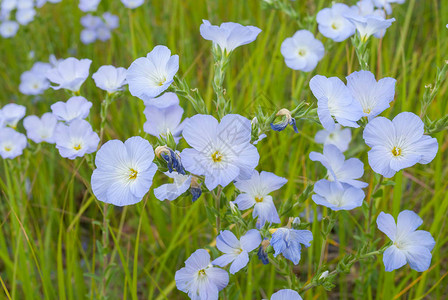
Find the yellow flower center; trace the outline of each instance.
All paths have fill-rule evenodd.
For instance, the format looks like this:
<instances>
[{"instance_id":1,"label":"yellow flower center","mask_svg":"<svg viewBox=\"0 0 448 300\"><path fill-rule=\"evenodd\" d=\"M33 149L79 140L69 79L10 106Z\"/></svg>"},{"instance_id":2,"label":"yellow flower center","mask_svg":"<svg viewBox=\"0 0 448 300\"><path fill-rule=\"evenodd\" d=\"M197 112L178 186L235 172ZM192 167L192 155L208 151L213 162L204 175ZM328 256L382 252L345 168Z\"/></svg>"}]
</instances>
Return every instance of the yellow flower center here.
<instances>
[{"instance_id":1,"label":"yellow flower center","mask_svg":"<svg viewBox=\"0 0 448 300\"><path fill-rule=\"evenodd\" d=\"M199 270L198 274L202 276L205 276L206 274L205 269L200 269L202 270Z\"/></svg>"},{"instance_id":2,"label":"yellow flower center","mask_svg":"<svg viewBox=\"0 0 448 300\"><path fill-rule=\"evenodd\" d=\"M7 146L3 148L5 149L4 150L7 152L11 151L12 149L12 148Z\"/></svg>"},{"instance_id":3,"label":"yellow flower center","mask_svg":"<svg viewBox=\"0 0 448 300\"><path fill-rule=\"evenodd\" d=\"M215 151L211 156L214 162L221 162L223 157L222 154L217 151Z\"/></svg>"},{"instance_id":4,"label":"yellow flower center","mask_svg":"<svg viewBox=\"0 0 448 300\"><path fill-rule=\"evenodd\" d=\"M76 149L77 151L81 149L82 148L80 144L77 144L73 147L75 151Z\"/></svg>"},{"instance_id":5,"label":"yellow flower center","mask_svg":"<svg viewBox=\"0 0 448 300\"><path fill-rule=\"evenodd\" d=\"M391 150L392 154L396 157L400 156L402 151L401 148L399 148L395 146L392 150L392 152Z\"/></svg>"},{"instance_id":6,"label":"yellow flower center","mask_svg":"<svg viewBox=\"0 0 448 300\"><path fill-rule=\"evenodd\" d=\"M332 23L331 27L333 28L331 29L337 30L338 29L338 25L336 23Z\"/></svg>"},{"instance_id":7,"label":"yellow flower center","mask_svg":"<svg viewBox=\"0 0 448 300\"><path fill-rule=\"evenodd\" d=\"M138 173L139 172L133 169L131 167L130 170L129 180L135 180L137 177Z\"/></svg>"},{"instance_id":8,"label":"yellow flower center","mask_svg":"<svg viewBox=\"0 0 448 300\"><path fill-rule=\"evenodd\" d=\"M256 198L255 196L255 201L259 203L259 202L263 202L263 197L259 196L257 196Z\"/></svg>"},{"instance_id":9,"label":"yellow flower center","mask_svg":"<svg viewBox=\"0 0 448 300\"><path fill-rule=\"evenodd\" d=\"M365 108L363 111L364 113L369 114L371 113L371 109L369 108Z\"/></svg>"},{"instance_id":10,"label":"yellow flower center","mask_svg":"<svg viewBox=\"0 0 448 300\"><path fill-rule=\"evenodd\" d=\"M302 49L300 49L298 53L300 57L301 56L305 56L306 55L306 51Z\"/></svg>"}]
</instances>

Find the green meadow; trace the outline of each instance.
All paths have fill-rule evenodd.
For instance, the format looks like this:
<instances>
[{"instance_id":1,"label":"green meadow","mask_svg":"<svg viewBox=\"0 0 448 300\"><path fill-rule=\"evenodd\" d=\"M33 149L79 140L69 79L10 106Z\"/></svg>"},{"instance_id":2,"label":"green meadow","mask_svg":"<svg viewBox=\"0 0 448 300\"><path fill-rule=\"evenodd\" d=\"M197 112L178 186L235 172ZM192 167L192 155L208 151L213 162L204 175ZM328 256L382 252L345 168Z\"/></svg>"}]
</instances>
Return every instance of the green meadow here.
<instances>
[{"instance_id":1,"label":"green meadow","mask_svg":"<svg viewBox=\"0 0 448 300\"><path fill-rule=\"evenodd\" d=\"M214 259L219 253L214 247L217 233L207 210L215 204L212 195L206 192L193 204L189 198L163 202L156 199L151 189L140 203L122 208L109 206L106 220L103 203L95 199L90 186L91 169L86 158L63 159L53 145L44 143L39 146L32 144L19 158L0 160L0 299L188 299L187 295L176 288L174 274L197 248L209 248ZM109 11L120 17L120 27L113 32L111 40L85 45L80 42L82 12L78 8L78 1L64 0L60 3L45 5L31 24L21 28L14 38L0 40L0 106L13 102L27 106L27 114L43 115L56 101L65 101L71 96L62 90L48 90L39 97L25 96L19 92L20 75L38 61L48 62L50 53L59 58L75 57L92 59L90 75L104 64L127 68L136 58L145 56L157 45L165 45L181 58L178 76L200 92L210 111L214 113L213 67L212 44L201 37L198 29L204 18L214 24L230 21L259 27L263 30L255 41L233 51L223 85L235 112L252 120L258 107L270 115L282 108L292 110L301 102L316 106L316 101L309 88L309 80L315 75L336 76L344 80L347 75L360 69L351 40L336 43L320 35L314 21L309 28L324 44L326 53L313 72L307 73L288 69L280 52L281 43L300 29L299 22L282 11L265 8L261 1L167 0L163 1L147 0L143 6L133 10L127 9L117 0L103 0L97 12ZM302 213L302 222L309 222L314 238L311 247L302 250L301 262L296 266L282 258L279 263L262 264L255 255L244 270L230 276L229 286L220 293L220 299L268 299L273 292L283 288L295 289L306 299L448 299L448 135L446 130L432 135L439 142L439 152L431 164L414 166L399 172L377 190L373 190L379 178L370 169L361 128L352 130L353 140L345 156L360 158L365 164L364 181L369 183L365 201L372 206L372 220L365 218L365 207L341 212L324 248L326 266L331 272L345 255L354 254L364 246L367 233L372 242L368 247L379 247L388 241L386 236L375 227L376 216L382 211L397 216L400 211L408 209L416 212L425 221L419 229L430 231L436 241L430 269L421 273L411 270L408 265L392 272L385 272L381 255L355 263L349 272L337 274L330 292L321 286L302 290L316 272L322 251L321 222L311 212L318 208L308 193L303 200L302 193L326 173L325 168L307 158L311 151L322 152L322 146L314 141L314 134L323 127L311 120L297 119L298 133L289 128L281 132L271 131L257 146L260 156L258 170L265 170L288 179L288 184L271 194L279 211L289 210L281 218L284 226L290 216L298 217ZM391 119L403 110L421 114L421 100L448 58L448 0L407 0L404 4L393 6L394 22L382 40L370 39L370 69L378 78L391 77L397 79L395 99L382 115ZM157 139L143 132L144 102L125 91L111 104L107 118L103 142L112 139L124 140L138 134L156 145ZM89 77L81 89L81 94L93 103L89 119L94 129L99 129L101 102L106 95ZM448 114L448 82L442 81L431 105L425 116L434 121ZM331 6L331 0L301 0L287 3L305 20L323 8ZM232 185L224 189L221 207L226 211L235 195ZM179 97L186 118L195 114L193 107L186 99ZM152 187L166 182L166 178L158 171ZM324 218L330 213L323 207L318 207ZM221 228L233 226L224 219ZM17 130L25 133L21 122Z\"/></svg>"}]
</instances>

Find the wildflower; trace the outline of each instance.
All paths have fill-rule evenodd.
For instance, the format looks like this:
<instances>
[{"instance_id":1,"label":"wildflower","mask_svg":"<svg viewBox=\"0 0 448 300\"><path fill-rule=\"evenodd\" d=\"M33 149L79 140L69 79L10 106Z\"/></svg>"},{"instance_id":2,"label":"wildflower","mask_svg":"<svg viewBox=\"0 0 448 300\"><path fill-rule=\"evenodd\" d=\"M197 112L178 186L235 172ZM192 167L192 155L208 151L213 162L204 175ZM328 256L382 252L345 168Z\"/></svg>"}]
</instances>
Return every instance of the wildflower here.
<instances>
[{"instance_id":1,"label":"wildflower","mask_svg":"<svg viewBox=\"0 0 448 300\"><path fill-rule=\"evenodd\" d=\"M96 11L99 4L101 0L80 0L78 6L81 11L86 12L92 11Z\"/></svg>"},{"instance_id":2,"label":"wildflower","mask_svg":"<svg viewBox=\"0 0 448 300\"><path fill-rule=\"evenodd\" d=\"M296 125L296 120L291 116L291 112L288 110L284 108L280 110L279 111L276 115L277 116L284 116L284 120L281 122L276 124L272 123L270 125L273 130L278 131L282 131L289 125L291 125L296 133L298 133L298 129Z\"/></svg>"},{"instance_id":3,"label":"wildflower","mask_svg":"<svg viewBox=\"0 0 448 300\"><path fill-rule=\"evenodd\" d=\"M154 189L154 194L156 198L162 201L166 199L167 200L172 201L174 200L184 193L190 188L191 180L192 175L186 175L173 171L171 172L164 172L165 175L173 179L174 179L174 183L164 184Z\"/></svg>"},{"instance_id":4,"label":"wildflower","mask_svg":"<svg viewBox=\"0 0 448 300\"><path fill-rule=\"evenodd\" d=\"M361 178L364 172L364 165L359 159L355 158L350 158L346 161L344 155L335 145L326 145L323 150L323 154L315 152L311 152L309 156L312 161L319 161L323 166L327 168L328 172L328 179L331 181L337 181L341 183L346 183L355 187L359 188L363 188L369 185L364 182L355 179Z\"/></svg>"},{"instance_id":5,"label":"wildflower","mask_svg":"<svg viewBox=\"0 0 448 300\"><path fill-rule=\"evenodd\" d=\"M299 294L295 291L290 289L282 289L273 294L272 295L270 299L271 300L302 300L302 299Z\"/></svg>"},{"instance_id":6,"label":"wildflower","mask_svg":"<svg viewBox=\"0 0 448 300\"><path fill-rule=\"evenodd\" d=\"M87 154L95 152L97 149L98 144L100 140L97 134L92 129L91 125L87 121L78 119L73 121L68 126L61 123L57 125L54 134L54 140L61 156L72 160L77 157L81 157Z\"/></svg>"},{"instance_id":7,"label":"wildflower","mask_svg":"<svg viewBox=\"0 0 448 300\"><path fill-rule=\"evenodd\" d=\"M16 19L19 24L23 25L27 25L34 20L36 13L35 9L31 7L31 8L20 9L16 11Z\"/></svg>"},{"instance_id":8,"label":"wildflower","mask_svg":"<svg viewBox=\"0 0 448 300\"><path fill-rule=\"evenodd\" d=\"M97 72L92 75L93 80L94 80L97 87L101 89L106 91L111 94L112 93L122 90L122 88L126 83L126 69L121 67L117 68L113 66L109 65L105 65L100 67Z\"/></svg>"},{"instance_id":9,"label":"wildflower","mask_svg":"<svg viewBox=\"0 0 448 300\"><path fill-rule=\"evenodd\" d=\"M344 41L355 33L355 28L353 24L344 17L348 14L352 14L353 10L345 4L340 3L336 3L330 8L325 8L318 12L316 18L318 25L319 32L326 37L338 42Z\"/></svg>"},{"instance_id":10,"label":"wildflower","mask_svg":"<svg viewBox=\"0 0 448 300\"><path fill-rule=\"evenodd\" d=\"M296 70L300 70L305 72L309 72L316 68L318 62L323 58L325 51L322 42L315 38L311 32L307 30L299 30L291 37L284 40L281 46L281 52L284 57L286 65L290 68Z\"/></svg>"},{"instance_id":11,"label":"wildflower","mask_svg":"<svg viewBox=\"0 0 448 300\"><path fill-rule=\"evenodd\" d=\"M325 206L335 211L342 210L349 210L353 209L362 205L365 195L362 189L351 186L347 184L339 184L336 182L323 179L315 183L314 188L315 194L311 197L316 204Z\"/></svg>"},{"instance_id":12,"label":"wildflower","mask_svg":"<svg viewBox=\"0 0 448 300\"><path fill-rule=\"evenodd\" d=\"M219 292L227 286L229 281L229 276L226 271L216 267L213 267L210 263L210 255L205 249L197 249L185 262L185 267L177 271L175 275L176 286L180 290L188 294L191 299L197 299L218 300Z\"/></svg>"},{"instance_id":13,"label":"wildflower","mask_svg":"<svg viewBox=\"0 0 448 300\"><path fill-rule=\"evenodd\" d=\"M395 86L396 80L390 77L382 78L377 82L373 73L369 71L359 71L351 73L347 78L347 86L351 93L354 99L360 103L365 116L367 116L369 120L375 117L389 107L390 107L389 103L393 101L395 93Z\"/></svg>"},{"instance_id":14,"label":"wildflower","mask_svg":"<svg viewBox=\"0 0 448 300\"><path fill-rule=\"evenodd\" d=\"M322 219L322 213L318 206L315 211L312 209L307 209L302 211L299 215L301 217L306 219L309 223L313 223L314 222L314 218L316 218L317 221L321 221Z\"/></svg>"},{"instance_id":15,"label":"wildflower","mask_svg":"<svg viewBox=\"0 0 448 300\"><path fill-rule=\"evenodd\" d=\"M146 0L121 0L125 7L132 9L134 9L142 5L145 1Z\"/></svg>"},{"instance_id":16,"label":"wildflower","mask_svg":"<svg viewBox=\"0 0 448 300\"><path fill-rule=\"evenodd\" d=\"M158 146L155 150L155 155L158 157L163 159L166 163L170 173L174 171L175 170L179 173L183 175L186 175L185 171L180 158L179 154L174 151L166 146Z\"/></svg>"},{"instance_id":17,"label":"wildflower","mask_svg":"<svg viewBox=\"0 0 448 300\"><path fill-rule=\"evenodd\" d=\"M390 27L395 20L394 18L390 19L385 19L384 17L375 15L362 16L352 15L345 16L356 28L362 41L365 42L369 39L369 37L373 35L378 38L382 38L384 36L386 28Z\"/></svg>"},{"instance_id":18,"label":"wildflower","mask_svg":"<svg viewBox=\"0 0 448 300\"><path fill-rule=\"evenodd\" d=\"M223 267L232 262L229 272L232 274L234 274L246 266L249 261L249 257L248 253L252 251L258 247L261 242L261 238L260 233L255 229L247 231L247 233L238 240L232 232L228 230L221 231L219 235L216 240L216 245L219 250L225 254L212 261L212 264L217 265Z\"/></svg>"},{"instance_id":19,"label":"wildflower","mask_svg":"<svg viewBox=\"0 0 448 300\"><path fill-rule=\"evenodd\" d=\"M111 37L111 31L103 22L100 26L95 29L96 35L98 40L103 41L103 42L109 40Z\"/></svg>"},{"instance_id":20,"label":"wildflower","mask_svg":"<svg viewBox=\"0 0 448 300\"><path fill-rule=\"evenodd\" d=\"M427 164L433 160L437 153L438 149L438 144L436 139L424 134L424 124L418 116L409 112L402 112L391 121L383 117L378 117L370 121L364 129L363 137L367 145L372 148L368 153L369 164L375 172L389 178L393 176L400 170L415 165L416 163Z\"/></svg>"},{"instance_id":21,"label":"wildflower","mask_svg":"<svg viewBox=\"0 0 448 300\"><path fill-rule=\"evenodd\" d=\"M158 96L170 86L176 73L179 68L179 59L178 55L171 56L171 51L165 46L158 45L145 57L141 57L134 61L128 69L126 74L126 78L129 86L129 90L132 95L144 100L153 98Z\"/></svg>"},{"instance_id":22,"label":"wildflower","mask_svg":"<svg viewBox=\"0 0 448 300\"><path fill-rule=\"evenodd\" d=\"M9 126L15 129L17 127L17 123L25 116L26 111L26 107L24 106L13 103L9 103L4 106L1 110L1 112L3 116L3 120L4 126Z\"/></svg>"},{"instance_id":23,"label":"wildflower","mask_svg":"<svg viewBox=\"0 0 448 300\"><path fill-rule=\"evenodd\" d=\"M273 223L280 223L280 219L272 198L273 197L268 194L274 191L280 189L283 185L287 183L287 179L278 176L272 173L263 171L260 173L254 170L251 178L247 180L237 180L235 183L235 187L243 193L238 195L234 202L237 204L239 209L242 210L248 209L254 206L253 215L254 220L258 216L257 224L256 224L259 229L264 226L266 222Z\"/></svg>"},{"instance_id":24,"label":"wildflower","mask_svg":"<svg viewBox=\"0 0 448 300\"><path fill-rule=\"evenodd\" d=\"M177 143L179 141L185 121L181 124L182 115L184 111L179 104L179 100L176 94L171 92L169 93L164 93L162 96L158 97L156 101L151 100L144 103L149 103L143 111L147 121L143 124L143 130L149 134L157 137L161 136L166 138L169 133L171 133Z\"/></svg>"},{"instance_id":25,"label":"wildflower","mask_svg":"<svg viewBox=\"0 0 448 300\"><path fill-rule=\"evenodd\" d=\"M184 138L192 148L187 148L182 151L181 155L185 169L196 175L205 175L205 186L211 191L219 185L224 187L234 180L239 179L246 179L250 177L255 167L258 165L259 157L256 147L250 144L251 134L251 125L249 120L239 115L233 114L224 116L219 124L217 120L211 116L198 114L189 119L186 123L182 134Z\"/></svg>"},{"instance_id":26,"label":"wildflower","mask_svg":"<svg viewBox=\"0 0 448 300\"><path fill-rule=\"evenodd\" d=\"M357 11L357 14L361 16L371 15L374 14L375 8L372 0L361 0L357 2L355 7Z\"/></svg>"},{"instance_id":27,"label":"wildflower","mask_svg":"<svg viewBox=\"0 0 448 300\"><path fill-rule=\"evenodd\" d=\"M373 0L375 6L386 11L387 14L391 14L392 12L392 8L391 3L395 3L402 4L406 1L404 0Z\"/></svg>"},{"instance_id":28,"label":"wildflower","mask_svg":"<svg viewBox=\"0 0 448 300\"><path fill-rule=\"evenodd\" d=\"M87 28L85 29L83 29L80 34L80 38L82 43L88 45L86 44L90 44L96 41L97 37L97 35L95 29L91 29Z\"/></svg>"},{"instance_id":29,"label":"wildflower","mask_svg":"<svg viewBox=\"0 0 448 300\"><path fill-rule=\"evenodd\" d=\"M82 17L81 16L80 22L83 27L93 30L100 26L103 22L101 18L97 16L94 16L90 14L87 14Z\"/></svg>"},{"instance_id":30,"label":"wildflower","mask_svg":"<svg viewBox=\"0 0 448 300\"><path fill-rule=\"evenodd\" d=\"M261 245L258 250L257 255L259 259L260 260L261 260L264 265L270 264L269 263L269 261L268 256L266 250L266 249L270 244L269 240L265 238L261 243Z\"/></svg>"},{"instance_id":31,"label":"wildflower","mask_svg":"<svg viewBox=\"0 0 448 300\"><path fill-rule=\"evenodd\" d=\"M0 23L0 35L4 38L10 38L15 36L19 28L19 24L16 22L7 20Z\"/></svg>"},{"instance_id":32,"label":"wildflower","mask_svg":"<svg viewBox=\"0 0 448 300\"><path fill-rule=\"evenodd\" d=\"M334 130L329 130L325 129L318 131L315 136L315 142L325 145L333 145L343 152L345 152L348 148L349 144L351 140L351 130L348 128L342 128L339 124L335 124Z\"/></svg>"},{"instance_id":33,"label":"wildflower","mask_svg":"<svg viewBox=\"0 0 448 300\"><path fill-rule=\"evenodd\" d=\"M360 127L356 122L363 116L363 112L361 106L351 95L350 91L340 79L336 77L326 78L325 76L317 75L311 79L309 84L312 92L318 101L317 113L320 121L325 129L330 130L334 130L335 122L331 116L335 117L337 122L344 126L353 127Z\"/></svg>"},{"instance_id":34,"label":"wildflower","mask_svg":"<svg viewBox=\"0 0 448 300\"><path fill-rule=\"evenodd\" d=\"M4 128L0 128L0 156L4 159L12 159L19 156L23 153L23 149L26 148L27 140L25 135L18 132L11 128L6 127Z\"/></svg>"},{"instance_id":35,"label":"wildflower","mask_svg":"<svg viewBox=\"0 0 448 300\"><path fill-rule=\"evenodd\" d=\"M224 52L228 55L236 48L240 46L248 44L254 41L262 30L254 26L244 26L240 24L231 22L227 22L223 23L219 26L213 25L207 20L203 20L203 24L200 25L200 34L204 39L212 41L214 46L215 47L219 46L222 52Z\"/></svg>"},{"instance_id":36,"label":"wildflower","mask_svg":"<svg viewBox=\"0 0 448 300\"><path fill-rule=\"evenodd\" d=\"M432 256L431 251L435 245L435 240L429 232L422 230L416 230L424 221L413 211L406 210L399 213L396 224L392 215L381 212L377 219L377 223L378 229L384 233L392 240L393 244L384 251L383 260L385 266L385 270L389 272L402 267L407 263L410 265L411 269L421 272L426 271L430 265Z\"/></svg>"},{"instance_id":37,"label":"wildflower","mask_svg":"<svg viewBox=\"0 0 448 300\"><path fill-rule=\"evenodd\" d=\"M69 99L65 102L60 101L55 103L51 105L51 109L54 115L60 120L69 123L75 120L88 118L87 117L92 106L92 103L83 97L81 96L74 96Z\"/></svg>"},{"instance_id":38,"label":"wildflower","mask_svg":"<svg viewBox=\"0 0 448 300\"><path fill-rule=\"evenodd\" d=\"M20 81L19 90L22 94L29 95L37 95L41 94L51 86L48 80L45 75L46 70L42 72L31 69L31 70L23 72L20 77Z\"/></svg>"},{"instance_id":39,"label":"wildflower","mask_svg":"<svg viewBox=\"0 0 448 300\"><path fill-rule=\"evenodd\" d=\"M153 163L154 155L153 149L150 143L146 140L138 136L127 139L124 143L118 140L111 140L102 145L97 154L95 160L95 164L97 168L93 172L91 180L92 190L98 200L118 206L131 205L140 202L151 186L153 178L157 170L157 166Z\"/></svg>"},{"instance_id":40,"label":"wildflower","mask_svg":"<svg viewBox=\"0 0 448 300\"><path fill-rule=\"evenodd\" d=\"M47 78L52 82L59 85L57 86L50 86L54 89L57 90L62 88L75 92L79 91L80 88L89 75L89 71L90 65L92 61L89 59L83 59L79 60L72 57L70 57L58 63L58 65L50 70L46 74Z\"/></svg>"},{"instance_id":41,"label":"wildflower","mask_svg":"<svg viewBox=\"0 0 448 300\"><path fill-rule=\"evenodd\" d=\"M53 136L57 123L57 118L51 113L44 113L41 118L34 115L28 116L24 119L23 123L25 130L26 128L28 138L37 143L45 142L50 143L55 143Z\"/></svg>"},{"instance_id":42,"label":"wildflower","mask_svg":"<svg viewBox=\"0 0 448 300\"><path fill-rule=\"evenodd\" d=\"M283 254L283 256L291 261L296 265L299 263L301 255L301 244L305 246L305 247L309 247L311 242L313 238L311 231L307 230L300 230L285 228L278 228L273 234L270 242L273 247L275 252L273 257L277 257L279 254Z\"/></svg>"},{"instance_id":43,"label":"wildflower","mask_svg":"<svg viewBox=\"0 0 448 300\"><path fill-rule=\"evenodd\" d=\"M119 26L119 17L110 13L111 12L106 12L102 14L106 27L112 30L118 28Z\"/></svg>"}]
</instances>

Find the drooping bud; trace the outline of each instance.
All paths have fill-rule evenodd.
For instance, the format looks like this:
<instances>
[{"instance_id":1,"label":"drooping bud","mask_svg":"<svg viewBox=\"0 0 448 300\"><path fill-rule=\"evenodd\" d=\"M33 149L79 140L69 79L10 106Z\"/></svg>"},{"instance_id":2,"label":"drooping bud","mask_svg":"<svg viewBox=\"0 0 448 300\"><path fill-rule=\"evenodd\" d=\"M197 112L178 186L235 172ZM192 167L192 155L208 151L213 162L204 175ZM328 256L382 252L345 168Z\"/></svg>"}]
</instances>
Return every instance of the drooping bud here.
<instances>
[{"instance_id":1,"label":"drooping bud","mask_svg":"<svg viewBox=\"0 0 448 300\"><path fill-rule=\"evenodd\" d=\"M192 202L194 202L201 196L202 192L201 187L201 183L199 183L199 178L193 175L192 175L190 187L190 193L192 194L193 198L192 197Z\"/></svg>"},{"instance_id":2,"label":"drooping bud","mask_svg":"<svg viewBox=\"0 0 448 300\"><path fill-rule=\"evenodd\" d=\"M170 173L174 170L180 174L185 175L186 175L185 169L183 168L179 154L175 152L171 149L165 145L163 146L159 146L155 149L155 153L158 158L162 158L167 164L168 169Z\"/></svg>"},{"instance_id":3,"label":"drooping bud","mask_svg":"<svg viewBox=\"0 0 448 300\"><path fill-rule=\"evenodd\" d=\"M273 130L278 131L282 131L289 125L291 125L296 133L298 133L298 129L296 125L296 121L292 116L290 111L284 108L282 108L277 112L276 116L283 117L283 121L282 121L278 123L271 123L270 125Z\"/></svg>"}]
</instances>

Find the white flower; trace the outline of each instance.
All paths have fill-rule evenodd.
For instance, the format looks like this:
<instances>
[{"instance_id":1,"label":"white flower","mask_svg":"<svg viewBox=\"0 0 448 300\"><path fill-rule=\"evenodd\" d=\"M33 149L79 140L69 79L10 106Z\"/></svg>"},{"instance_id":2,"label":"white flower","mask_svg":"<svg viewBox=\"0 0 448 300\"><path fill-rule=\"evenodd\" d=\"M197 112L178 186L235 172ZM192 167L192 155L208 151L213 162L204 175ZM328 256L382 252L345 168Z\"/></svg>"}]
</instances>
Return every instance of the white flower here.
<instances>
[{"instance_id":1,"label":"white flower","mask_svg":"<svg viewBox=\"0 0 448 300\"><path fill-rule=\"evenodd\" d=\"M36 13L35 9L31 8L27 8L25 9L21 9L16 12L16 19L18 23L22 25L26 25L33 21L36 14Z\"/></svg>"},{"instance_id":2,"label":"white flower","mask_svg":"<svg viewBox=\"0 0 448 300\"><path fill-rule=\"evenodd\" d=\"M318 131L315 136L315 142L325 145L334 145L343 152L347 150L351 140L351 130L348 128L344 128L339 124L335 124L334 130L329 130L325 129Z\"/></svg>"},{"instance_id":3,"label":"white flower","mask_svg":"<svg viewBox=\"0 0 448 300\"><path fill-rule=\"evenodd\" d=\"M356 28L362 41L368 41L369 37L373 35L378 38L383 37L387 28L390 27L395 20L394 18L390 19L385 19L384 17L376 15L358 16L360 15L347 15L346 17Z\"/></svg>"},{"instance_id":4,"label":"white flower","mask_svg":"<svg viewBox=\"0 0 448 300\"><path fill-rule=\"evenodd\" d=\"M353 209L362 205L365 195L362 189L351 186L347 184L341 184L338 182L322 179L315 183L314 188L315 193L312 197L313 201L318 205L322 205L331 209L334 211L343 210L349 210Z\"/></svg>"},{"instance_id":5,"label":"white flower","mask_svg":"<svg viewBox=\"0 0 448 300\"><path fill-rule=\"evenodd\" d=\"M19 28L19 24L17 22L13 21L5 21L0 24L0 35L4 38L10 38L16 35L17 32Z\"/></svg>"},{"instance_id":6,"label":"white flower","mask_svg":"<svg viewBox=\"0 0 448 300\"><path fill-rule=\"evenodd\" d=\"M157 167L153 162L155 155L152 147L148 141L138 136L127 139L124 143L118 140L111 140L104 144L98 151L95 160L95 164L97 168L93 172L91 180L92 188L93 192L98 200L118 206L131 205L141 201L144 196L150 189L154 175L157 171Z\"/></svg>"},{"instance_id":7,"label":"white flower","mask_svg":"<svg viewBox=\"0 0 448 300\"><path fill-rule=\"evenodd\" d=\"M355 33L355 27L351 22L346 19L346 15L354 13L354 9L351 8L344 4L340 3L336 3L330 8L325 8L318 12L316 18L318 25L319 30L322 35L335 41L335 42L339 42L343 41Z\"/></svg>"},{"instance_id":8,"label":"white flower","mask_svg":"<svg viewBox=\"0 0 448 300\"><path fill-rule=\"evenodd\" d=\"M25 115L26 111L26 107L24 106L13 103L9 103L4 106L1 110L2 116L3 114L3 119L4 125L9 126L13 128L16 128L17 124Z\"/></svg>"},{"instance_id":9,"label":"white flower","mask_svg":"<svg viewBox=\"0 0 448 300\"><path fill-rule=\"evenodd\" d=\"M117 68L110 65L101 66L96 73L93 74L92 77L97 87L108 92L109 93L113 93L121 90L126 83L126 69L121 67Z\"/></svg>"},{"instance_id":10,"label":"white flower","mask_svg":"<svg viewBox=\"0 0 448 300\"><path fill-rule=\"evenodd\" d=\"M63 88L75 92L79 91L80 88L89 75L89 71L90 65L92 61L89 59L83 59L79 60L75 58L71 57L58 63L58 65L53 68L46 73L47 78L52 82L58 84L58 86L52 86L53 89L57 90Z\"/></svg>"},{"instance_id":11,"label":"white flower","mask_svg":"<svg viewBox=\"0 0 448 300\"><path fill-rule=\"evenodd\" d=\"M86 154L92 153L96 151L100 140L97 134L92 129L91 125L86 120L73 120L68 126L61 123L57 125L54 134L54 139L56 144L56 148L58 149L61 156L66 158L73 159L84 156Z\"/></svg>"},{"instance_id":12,"label":"white flower","mask_svg":"<svg viewBox=\"0 0 448 300\"><path fill-rule=\"evenodd\" d=\"M92 103L83 97L81 96L75 96L68 99L66 103L61 101L55 103L51 105L51 109L54 115L60 120L69 123L75 120L80 119L84 119L88 116Z\"/></svg>"},{"instance_id":13,"label":"white flower","mask_svg":"<svg viewBox=\"0 0 448 300\"><path fill-rule=\"evenodd\" d=\"M38 95L42 93L49 88L50 84L48 80L45 75L46 71L47 71L52 67L48 64L36 62L32 69L21 74L20 80L21 80L19 87L20 92L26 95Z\"/></svg>"},{"instance_id":14,"label":"white flower","mask_svg":"<svg viewBox=\"0 0 448 300\"><path fill-rule=\"evenodd\" d=\"M144 100L150 99L158 96L170 86L176 73L179 68L179 59L178 55L171 56L171 51L165 46L158 45L145 57L141 57L134 61L128 69L126 75L126 79L129 86L129 90L132 95Z\"/></svg>"},{"instance_id":15,"label":"white flower","mask_svg":"<svg viewBox=\"0 0 448 300\"><path fill-rule=\"evenodd\" d=\"M46 142L49 143L54 143L53 135L57 124L57 118L51 113L44 113L40 119L34 115L28 116L24 119L23 123L24 127L27 131L27 137L36 143Z\"/></svg>"},{"instance_id":16,"label":"white flower","mask_svg":"<svg viewBox=\"0 0 448 300\"><path fill-rule=\"evenodd\" d=\"M27 140L25 135L18 132L11 128L0 128L0 156L4 159L12 159L22 154L24 149L27 144Z\"/></svg>"}]
</instances>

